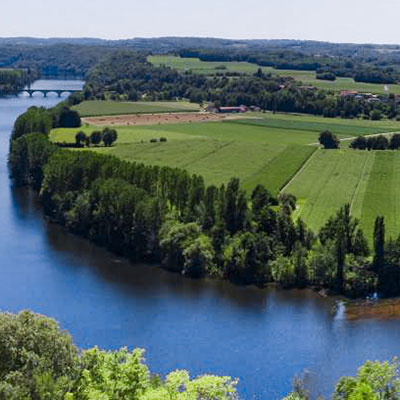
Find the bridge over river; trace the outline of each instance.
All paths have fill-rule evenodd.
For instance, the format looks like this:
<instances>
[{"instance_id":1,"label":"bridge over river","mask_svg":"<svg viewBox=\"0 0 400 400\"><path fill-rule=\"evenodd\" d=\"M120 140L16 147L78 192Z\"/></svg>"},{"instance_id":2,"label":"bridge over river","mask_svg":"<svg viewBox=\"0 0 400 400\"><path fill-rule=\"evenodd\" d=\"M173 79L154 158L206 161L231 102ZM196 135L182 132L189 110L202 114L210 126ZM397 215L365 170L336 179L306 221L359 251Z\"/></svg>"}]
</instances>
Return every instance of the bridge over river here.
<instances>
[{"instance_id":1,"label":"bridge over river","mask_svg":"<svg viewBox=\"0 0 400 400\"><path fill-rule=\"evenodd\" d=\"M29 89L23 89L18 92L21 93L28 93L30 97L33 97L33 94L37 92L42 93L45 98L46 98L49 93L55 93L60 97L61 97L63 93L73 94L74 93L79 91L81 90L75 89L31 89L27 88Z\"/></svg>"}]
</instances>

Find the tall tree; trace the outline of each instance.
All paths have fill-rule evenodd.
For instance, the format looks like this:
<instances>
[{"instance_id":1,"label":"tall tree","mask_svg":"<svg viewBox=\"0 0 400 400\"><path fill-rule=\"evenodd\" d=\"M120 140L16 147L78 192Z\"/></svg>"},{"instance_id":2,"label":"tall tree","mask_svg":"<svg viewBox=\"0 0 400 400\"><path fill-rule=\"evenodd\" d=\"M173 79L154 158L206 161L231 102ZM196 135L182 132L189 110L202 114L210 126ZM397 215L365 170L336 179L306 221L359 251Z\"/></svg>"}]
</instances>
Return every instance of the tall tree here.
<instances>
[{"instance_id":1,"label":"tall tree","mask_svg":"<svg viewBox=\"0 0 400 400\"><path fill-rule=\"evenodd\" d=\"M378 274L381 273L384 266L384 258L385 236L385 224L383 216L378 216L375 221L374 232L374 249L373 268Z\"/></svg>"}]
</instances>

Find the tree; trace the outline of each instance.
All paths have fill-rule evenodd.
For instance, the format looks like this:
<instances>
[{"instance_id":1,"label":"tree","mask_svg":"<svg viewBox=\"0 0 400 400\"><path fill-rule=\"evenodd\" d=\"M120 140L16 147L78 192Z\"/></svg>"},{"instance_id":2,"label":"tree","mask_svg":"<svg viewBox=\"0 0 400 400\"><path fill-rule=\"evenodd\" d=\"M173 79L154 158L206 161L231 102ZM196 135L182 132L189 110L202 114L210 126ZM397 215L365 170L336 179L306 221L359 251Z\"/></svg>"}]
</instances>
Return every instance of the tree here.
<instances>
[{"instance_id":1,"label":"tree","mask_svg":"<svg viewBox=\"0 0 400 400\"><path fill-rule=\"evenodd\" d=\"M390 148L392 150L398 150L400 147L400 134L393 134L390 139L389 149Z\"/></svg>"},{"instance_id":2,"label":"tree","mask_svg":"<svg viewBox=\"0 0 400 400\"><path fill-rule=\"evenodd\" d=\"M247 219L247 201L246 194L243 189L240 188L240 182L238 178L232 178L229 182L225 194L225 213L224 218L226 225L227 230L232 234L234 234L239 231L243 229L246 225Z\"/></svg>"},{"instance_id":3,"label":"tree","mask_svg":"<svg viewBox=\"0 0 400 400\"><path fill-rule=\"evenodd\" d=\"M87 141L87 137L85 133L83 131L79 131L75 136L76 144L78 146L82 146Z\"/></svg>"},{"instance_id":4,"label":"tree","mask_svg":"<svg viewBox=\"0 0 400 400\"><path fill-rule=\"evenodd\" d=\"M335 389L333 396L333 400L390 400L394 400L399 399L400 393L400 378L398 368L398 363L395 358L392 362L374 362L368 361L359 369L356 377L345 377L341 378Z\"/></svg>"},{"instance_id":5,"label":"tree","mask_svg":"<svg viewBox=\"0 0 400 400\"><path fill-rule=\"evenodd\" d=\"M340 145L340 141L337 137L337 136L327 130L320 133L319 137L319 141L322 146L326 149L338 149Z\"/></svg>"},{"instance_id":6,"label":"tree","mask_svg":"<svg viewBox=\"0 0 400 400\"><path fill-rule=\"evenodd\" d=\"M103 129L102 134L102 139L104 143L105 146L108 147L112 145L117 139L118 135L116 130L115 129L111 129L107 127Z\"/></svg>"},{"instance_id":7,"label":"tree","mask_svg":"<svg viewBox=\"0 0 400 400\"><path fill-rule=\"evenodd\" d=\"M377 109L373 109L370 113L371 120L375 120L373 121L380 120L382 117L382 113L381 111Z\"/></svg>"},{"instance_id":8,"label":"tree","mask_svg":"<svg viewBox=\"0 0 400 400\"><path fill-rule=\"evenodd\" d=\"M384 217L380 216L375 218L374 233L374 248L373 267L375 271L379 274L382 270L384 265L384 259L385 237L385 226Z\"/></svg>"},{"instance_id":9,"label":"tree","mask_svg":"<svg viewBox=\"0 0 400 400\"><path fill-rule=\"evenodd\" d=\"M339 293L343 292L344 276L344 269L346 252L345 247L345 240L343 236L341 235L340 234L336 240L336 260L337 264L336 277L336 288Z\"/></svg>"},{"instance_id":10,"label":"tree","mask_svg":"<svg viewBox=\"0 0 400 400\"><path fill-rule=\"evenodd\" d=\"M53 320L44 316L32 313L28 311L24 311L16 315L0 313L0 320L0 398L9 399L54 399L61 400L70 387L76 364L78 353L69 334L60 331L57 323Z\"/></svg>"},{"instance_id":11,"label":"tree","mask_svg":"<svg viewBox=\"0 0 400 400\"><path fill-rule=\"evenodd\" d=\"M95 145L99 145L102 139L102 133L99 131L93 131L90 136L90 140L91 144Z\"/></svg>"},{"instance_id":12,"label":"tree","mask_svg":"<svg viewBox=\"0 0 400 400\"><path fill-rule=\"evenodd\" d=\"M307 257L307 252L300 242L296 242L294 248L292 257L293 261L294 269L296 284L299 287L304 287L307 285L308 281Z\"/></svg>"},{"instance_id":13,"label":"tree","mask_svg":"<svg viewBox=\"0 0 400 400\"><path fill-rule=\"evenodd\" d=\"M216 274L218 270L214 267L215 257L214 250L211 243L211 239L203 234L198 237L192 242L187 245L183 251L184 261L183 273L187 274L193 277L202 277L205 273L212 274Z\"/></svg>"},{"instance_id":14,"label":"tree","mask_svg":"<svg viewBox=\"0 0 400 400\"><path fill-rule=\"evenodd\" d=\"M60 110L58 118L58 126L61 127L71 128L80 127L81 125L81 120L80 116L78 112L65 107Z\"/></svg>"},{"instance_id":15,"label":"tree","mask_svg":"<svg viewBox=\"0 0 400 400\"><path fill-rule=\"evenodd\" d=\"M364 150L367 148L367 139L363 136L359 135L361 136L359 136L351 142L350 147L350 148Z\"/></svg>"}]
</instances>

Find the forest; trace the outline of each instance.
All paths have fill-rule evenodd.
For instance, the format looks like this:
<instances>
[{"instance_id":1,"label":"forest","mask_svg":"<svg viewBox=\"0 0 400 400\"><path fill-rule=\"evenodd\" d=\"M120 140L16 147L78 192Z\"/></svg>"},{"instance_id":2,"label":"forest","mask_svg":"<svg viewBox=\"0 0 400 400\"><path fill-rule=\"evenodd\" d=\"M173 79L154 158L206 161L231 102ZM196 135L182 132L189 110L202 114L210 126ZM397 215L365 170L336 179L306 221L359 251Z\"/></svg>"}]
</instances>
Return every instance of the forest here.
<instances>
[{"instance_id":1,"label":"forest","mask_svg":"<svg viewBox=\"0 0 400 400\"><path fill-rule=\"evenodd\" d=\"M249 198L236 177L220 187L205 185L203 178L178 168L151 166L122 160L112 156L86 151L73 151L62 149L49 141L48 134L52 127L80 122L64 103L50 110L33 107L17 119L11 141L10 168L15 182L20 185L29 184L39 191L42 205L49 218L111 250L135 260L142 260L161 264L166 269L193 277L211 276L228 279L236 283L263 286L273 282L285 288L310 286L353 297L365 296L377 291L384 296L394 296L400 294L400 239L393 240L385 236L385 222L383 217L376 217L373 244L370 249L357 219L350 215L350 205L345 205L333 216L326 215L327 221L318 233L311 232L302 220L293 218L297 200L287 193L274 197L261 185L256 186Z\"/></svg>"}]
</instances>

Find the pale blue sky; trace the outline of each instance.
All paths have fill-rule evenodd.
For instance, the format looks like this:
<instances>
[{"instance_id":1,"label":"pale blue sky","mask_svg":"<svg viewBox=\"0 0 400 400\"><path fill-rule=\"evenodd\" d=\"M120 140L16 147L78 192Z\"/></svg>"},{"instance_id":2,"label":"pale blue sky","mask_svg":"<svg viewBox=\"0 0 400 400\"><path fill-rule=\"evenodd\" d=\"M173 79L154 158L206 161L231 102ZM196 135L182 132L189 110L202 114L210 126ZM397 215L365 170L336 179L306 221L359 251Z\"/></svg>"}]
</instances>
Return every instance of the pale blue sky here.
<instances>
[{"instance_id":1,"label":"pale blue sky","mask_svg":"<svg viewBox=\"0 0 400 400\"><path fill-rule=\"evenodd\" d=\"M324 40L341 42L400 43L400 0L208 0L24 0L3 0L0 15L0 36L71 37L97 37L115 39L121 38L171 36L191 36L235 38L284 38Z\"/></svg>"}]
</instances>

